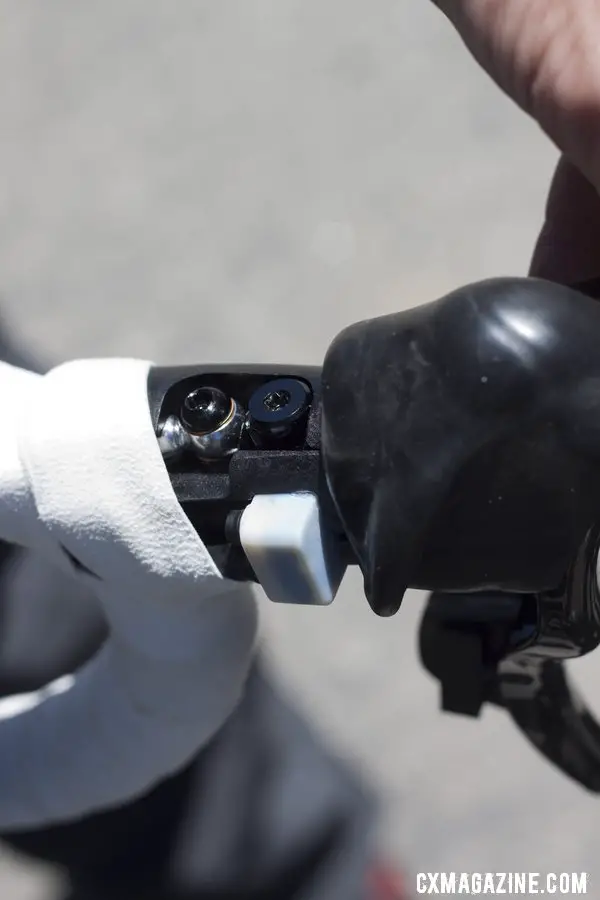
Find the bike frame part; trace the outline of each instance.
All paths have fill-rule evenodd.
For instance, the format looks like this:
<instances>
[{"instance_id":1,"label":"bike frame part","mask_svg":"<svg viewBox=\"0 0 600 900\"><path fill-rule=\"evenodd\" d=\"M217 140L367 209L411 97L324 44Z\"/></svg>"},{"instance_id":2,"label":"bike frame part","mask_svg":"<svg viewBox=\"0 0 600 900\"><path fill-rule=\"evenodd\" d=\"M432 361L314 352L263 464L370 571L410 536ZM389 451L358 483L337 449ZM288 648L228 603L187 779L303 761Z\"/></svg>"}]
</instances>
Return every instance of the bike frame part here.
<instances>
[{"instance_id":1,"label":"bike frame part","mask_svg":"<svg viewBox=\"0 0 600 900\"><path fill-rule=\"evenodd\" d=\"M149 380L150 412L160 442L166 427L177 435L164 454L174 489L180 503L225 577L235 580L258 581L273 601L327 606L335 596L348 563L355 562L324 481L320 452L321 396L320 370L315 367L207 367L155 368ZM184 429L186 399L209 408L215 397L209 390L229 399L235 410L212 423L213 430L195 434ZM244 427L235 429L236 446L232 448L230 427L235 415L244 417Z\"/></svg>"},{"instance_id":2,"label":"bike frame part","mask_svg":"<svg viewBox=\"0 0 600 900\"><path fill-rule=\"evenodd\" d=\"M505 708L530 742L557 767L591 791L600 793L600 728L567 680L563 662L596 650L600 640L600 595L596 570L600 541L600 527L595 526L588 534L561 586L555 591L529 595L494 592L466 594L433 593L429 599L421 622L419 642L422 663L441 683L441 708L448 712L477 717L486 702Z\"/></svg>"},{"instance_id":3,"label":"bike frame part","mask_svg":"<svg viewBox=\"0 0 600 900\"><path fill-rule=\"evenodd\" d=\"M272 599L323 605L333 600L346 564L361 565L367 597L377 613L395 612L407 587L434 590L421 633L423 663L441 680L444 709L476 716L486 701L506 706L521 729L556 765L595 791L600 783L600 732L568 688L560 661L593 650L598 645L597 530L600 502L600 359L596 350L600 327L600 306L576 291L539 281L502 279L465 288L427 306L352 326L335 339L323 367L185 367L154 370L149 383L150 411L176 495L226 578L260 581Z\"/></svg>"}]
</instances>

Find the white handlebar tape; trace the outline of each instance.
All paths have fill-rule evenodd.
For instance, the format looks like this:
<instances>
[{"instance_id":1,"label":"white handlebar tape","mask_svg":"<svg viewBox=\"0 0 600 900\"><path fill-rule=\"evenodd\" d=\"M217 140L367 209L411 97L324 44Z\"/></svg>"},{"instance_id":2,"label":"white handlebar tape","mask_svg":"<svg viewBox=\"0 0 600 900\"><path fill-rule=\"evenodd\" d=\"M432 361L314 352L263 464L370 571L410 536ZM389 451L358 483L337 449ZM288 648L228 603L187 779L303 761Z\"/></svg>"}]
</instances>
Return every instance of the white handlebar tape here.
<instances>
[{"instance_id":1,"label":"white handlebar tape","mask_svg":"<svg viewBox=\"0 0 600 900\"><path fill-rule=\"evenodd\" d=\"M34 694L0 701L0 830L29 828L67 821L130 801L185 765L225 722L241 695L253 652L257 627L256 604L248 588L223 579L177 501L153 431L147 400L148 362L120 359L78 361L59 366L43 377L0 363L0 538L34 548L86 581L101 601L111 634L101 651L81 671Z\"/></svg>"}]
</instances>

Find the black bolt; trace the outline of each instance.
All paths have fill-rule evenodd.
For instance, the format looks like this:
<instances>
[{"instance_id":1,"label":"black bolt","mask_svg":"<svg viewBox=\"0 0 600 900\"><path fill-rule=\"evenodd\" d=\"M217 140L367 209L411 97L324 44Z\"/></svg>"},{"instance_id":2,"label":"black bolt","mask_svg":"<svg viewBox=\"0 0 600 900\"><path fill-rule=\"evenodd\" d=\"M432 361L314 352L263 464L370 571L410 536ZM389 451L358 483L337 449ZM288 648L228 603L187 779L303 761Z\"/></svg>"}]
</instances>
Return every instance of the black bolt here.
<instances>
[{"instance_id":1,"label":"black bolt","mask_svg":"<svg viewBox=\"0 0 600 900\"><path fill-rule=\"evenodd\" d=\"M280 377L264 383L255 390L248 403L249 425L250 436L256 446L265 446L274 442L288 440L295 429L298 433L306 419L312 399L311 387L303 380L291 377Z\"/></svg>"},{"instance_id":2,"label":"black bolt","mask_svg":"<svg viewBox=\"0 0 600 900\"><path fill-rule=\"evenodd\" d=\"M201 387L191 392L185 399L182 405L180 417L185 427L193 434L206 434L217 430L231 416L232 406L232 401L219 389L212 387Z\"/></svg>"}]
</instances>

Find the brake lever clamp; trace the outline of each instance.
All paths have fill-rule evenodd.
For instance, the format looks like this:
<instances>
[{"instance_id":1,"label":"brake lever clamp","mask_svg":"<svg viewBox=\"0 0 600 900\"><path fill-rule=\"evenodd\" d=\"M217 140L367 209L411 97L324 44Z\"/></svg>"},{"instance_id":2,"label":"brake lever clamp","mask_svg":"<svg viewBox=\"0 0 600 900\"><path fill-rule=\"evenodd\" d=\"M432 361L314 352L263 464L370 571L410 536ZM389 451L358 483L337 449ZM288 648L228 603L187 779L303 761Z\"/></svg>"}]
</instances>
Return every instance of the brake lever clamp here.
<instances>
[{"instance_id":1,"label":"brake lever clamp","mask_svg":"<svg viewBox=\"0 0 600 900\"><path fill-rule=\"evenodd\" d=\"M320 452L321 430L321 383L319 367L197 366L152 369L147 390L152 421L176 497L224 576L233 580L259 582L269 598L277 602L327 606L335 597L348 563L355 561L324 481Z\"/></svg>"}]
</instances>

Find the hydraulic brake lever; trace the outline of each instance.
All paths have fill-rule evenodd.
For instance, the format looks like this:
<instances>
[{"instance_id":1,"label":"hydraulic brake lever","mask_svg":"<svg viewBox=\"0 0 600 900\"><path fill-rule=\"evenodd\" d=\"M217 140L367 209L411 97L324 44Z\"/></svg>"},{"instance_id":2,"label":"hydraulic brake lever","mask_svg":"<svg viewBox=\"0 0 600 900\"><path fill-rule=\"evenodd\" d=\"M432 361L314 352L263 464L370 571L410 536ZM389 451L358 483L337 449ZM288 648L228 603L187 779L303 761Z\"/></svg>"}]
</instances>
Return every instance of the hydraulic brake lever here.
<instances>
[{"instance_id":1,"label":"hydraulic brake lever","mask_svg":"<svg viewBox=\"0 0 600 900\"><path fill-rule=\"evenodd\" d=\"M561 661L592 651L600 642L600 601L596 574L600 515L600 306L581 292L535 280L503 279L467 287L424 307L350 326L332 343L322 367L190 367L153 370L148 388L152 420L176 495L224 575L235 580L259 582L273 601L322 605L332 602L348 564L361 566L368 602L381 616L395 613L408 587L433 591L421 628L422 663L441 681L444 710L477 716L486 702L505 707L530 740L556 765L592 790L600 791L600 730L567 685Z\"/></svg>"}]
</instances>

